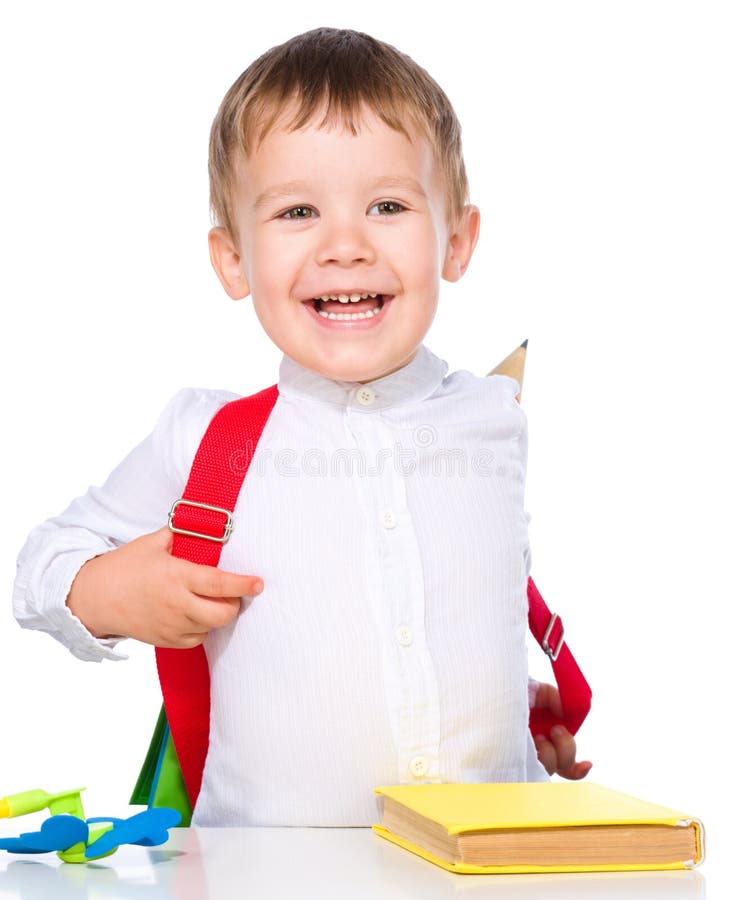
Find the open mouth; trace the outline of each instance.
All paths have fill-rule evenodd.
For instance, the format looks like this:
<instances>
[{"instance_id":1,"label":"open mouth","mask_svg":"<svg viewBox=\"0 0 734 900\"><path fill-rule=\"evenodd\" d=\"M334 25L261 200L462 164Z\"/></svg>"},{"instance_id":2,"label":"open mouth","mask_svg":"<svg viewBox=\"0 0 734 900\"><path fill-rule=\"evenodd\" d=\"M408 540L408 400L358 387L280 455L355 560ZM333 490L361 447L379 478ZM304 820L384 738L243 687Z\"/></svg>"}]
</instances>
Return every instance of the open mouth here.
<instances>
[{"instance_id":1,"label":"open mouth","mask_svg":"<svg viewBox=\"0 0 734 900\"><path fill-rule=\"evenodd\" d=\"M330 295L313 298L309 301L317 314L326 319L345 321L356 321L374 318L380 314L386 302L392 298L388 295L370 293Z\"/></svg>"}]
</instances>

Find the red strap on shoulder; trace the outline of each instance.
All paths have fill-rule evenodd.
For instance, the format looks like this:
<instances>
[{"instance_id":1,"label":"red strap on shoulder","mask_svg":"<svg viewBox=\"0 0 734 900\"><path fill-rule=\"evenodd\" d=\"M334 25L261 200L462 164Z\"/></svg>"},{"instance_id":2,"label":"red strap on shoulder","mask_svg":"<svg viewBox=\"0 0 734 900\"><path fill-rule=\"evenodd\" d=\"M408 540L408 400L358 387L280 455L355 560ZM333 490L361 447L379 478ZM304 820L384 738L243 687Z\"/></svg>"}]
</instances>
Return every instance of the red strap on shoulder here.
<instances>
[{"instance_id":1,"label":"red strap on shoulder","mask_svg":"<svg viewBox=\"0 0 734 900\"><path fill-rule=\"evenodd\" d=\"M173 555L202 564L216 566L231 525L231 519L243 481L263 429L278 396L277 384L256 394L227 404L214 416L198 448L182 499L175 504L169 523L174 531ZM209 668L202 646L189 650L156 649L157 664L168 721L192 808L198 799L209 742L210 690ZM545 710L530 712L530 727L532 734L545 733L558 721L575 734L590 709L591 691L565 642L560 618L549 611L533 580L528 578L529 625L534 636L551 659L564 713L561 721Z\"/></svg>"},{"instance_id":2,"label":"red strap on shoulder","mask_svg":"<svg viewBox=\"0 0 734 900\"><path fill-rule=\"evenodd\" d=\"M584 720L590 708L592 694L589 686L566 643L562 621L559 616L551 613L532 579L528 578L528 606L529 624L531 632L551 661L558 688L563 711L563 719L555 717L547 710L530 710L530 730L533 735L542 734L547 736L550 729L554 724L564 725L572 734L576 733Z\"/></svg>"},{"instance_id":3,"label":"red strap on shoulder","mask_svg":"<svg viewBox=\"0 0 734 900\"><path fill-rule=\"evenodd\" d=\"M197 451L182 499L175 504L169 522L174 532L172 555L201 564L214 566L218 563L241 487L263 429L278 396L277 384L258 393L229 403L219 410L210 423ZM188 650L156 648L156 660L168 722L192 809L198 798L209 741L210 699L210 682L208 665L203 646Z\"/></svg>"}]
</instances>

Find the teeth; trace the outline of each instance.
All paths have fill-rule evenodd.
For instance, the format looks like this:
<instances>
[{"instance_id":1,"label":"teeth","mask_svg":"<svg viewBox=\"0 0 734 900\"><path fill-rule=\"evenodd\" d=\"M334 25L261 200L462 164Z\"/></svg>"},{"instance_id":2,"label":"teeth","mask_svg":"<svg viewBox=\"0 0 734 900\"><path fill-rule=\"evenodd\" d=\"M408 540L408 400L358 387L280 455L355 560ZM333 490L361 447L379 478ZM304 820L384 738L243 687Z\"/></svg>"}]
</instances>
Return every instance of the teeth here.
<instances>
[{"instance_id":1,"label":"teeth","mask_svg":"<svg viewBox=\"0 0 734 900\"><path fill-rule=\"evenodd\" d=\"M385 305L380 301L380 305L374 309L369 310L365 312L347 313L341 313L326 312L322 309L317 311L319 315L325 318L336 320L354 320L372 318L380 314Z\"/></svg>"},{"instance_id":2,"label":"teeth","mask_svg":"<svg viewBox=\"0 0 734 900\"><path fill-rule=\"evenodd\" d=\"M321 309L318 314L325 318L339 320L355 320L375 317L381 312L382 308L370 310L364 313L327 313Z\"/></svg>"},{"instance_id":3,"label":"teeth","mask_svg":"<svg viewBox=\"0 0 734 900\"><path fill-rule=\"evenodd\" d=\"M374 298L379 295L375 293L358 293L346 294L342 293L337 295L322 295L313 299L322 300L329 300L338 301L342 303L359 302L361 299Z\"/></svg>"}]
</instances>

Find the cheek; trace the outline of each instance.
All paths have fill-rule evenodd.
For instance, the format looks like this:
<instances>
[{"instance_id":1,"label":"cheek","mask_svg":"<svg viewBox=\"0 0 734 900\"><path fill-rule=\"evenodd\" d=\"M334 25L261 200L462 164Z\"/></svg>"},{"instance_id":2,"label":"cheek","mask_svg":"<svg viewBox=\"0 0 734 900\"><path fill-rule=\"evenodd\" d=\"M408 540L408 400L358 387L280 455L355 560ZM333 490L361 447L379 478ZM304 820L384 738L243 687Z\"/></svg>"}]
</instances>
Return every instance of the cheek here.
<instances>
[{"instance_id":1,"label":"cheek","mask_svg":"<svg viewBox=\"0 0 734 900\"><path fill-rule=\"evenodd\" d=\"M438 283L441 265L441 252L435 232L430 229L424 229L403 237L393 248L393 254L397 254L397 258L403 273L413 281L423 284L429 284Z\"/></svg>"},{"instance_id":2,"label":"cheek","mask_svg":"<svg viewBox=\"0 0 734 900\"><path fill-rule=\"evenodd\" d=\"M263 238L253 242L252 265L252 284L253 290L259 290L263 295L275 291L280 295L286 290L297 274L301 265L302 255L296 242L290 241L279 241L273 238Z\"/></svg>"}]
</instances>

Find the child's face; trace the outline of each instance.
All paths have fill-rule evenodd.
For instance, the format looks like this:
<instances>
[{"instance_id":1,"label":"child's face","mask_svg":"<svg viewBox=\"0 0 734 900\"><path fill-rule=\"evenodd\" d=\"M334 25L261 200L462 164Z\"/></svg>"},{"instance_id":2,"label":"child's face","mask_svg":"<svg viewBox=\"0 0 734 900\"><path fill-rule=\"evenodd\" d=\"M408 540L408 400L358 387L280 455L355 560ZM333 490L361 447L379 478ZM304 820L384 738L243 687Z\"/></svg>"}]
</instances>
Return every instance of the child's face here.
<instances>
[{"instance_id":1,"label":"child's face","mask_svg":"<svg viewBox=\"0 0 734 900\"><path fill-rule=\"evenodd\" d=\"M252 294L255 311L264 329L280 350L307 368L334 380L360 382L375 380L407 364L413 358L433 320L438 303L440 278L455 282L466 268L478 235L479 215L475 207L467 207L461 224L451 230L446 220L445 193L427 140L415 133L412 142L365 110L357 136L341 128L319 129L313 121L294 133L275 127L251 156L240 162L233 210L240 237L235 244L223 228L214 228L209 236L212 261L227 292L236 300ZM384 296L382 309L371 318L336 321L319 316L313 298L367 293ZM323 310L342 314L376 302L323 303Z\"/></svg>"}]
</instances>

